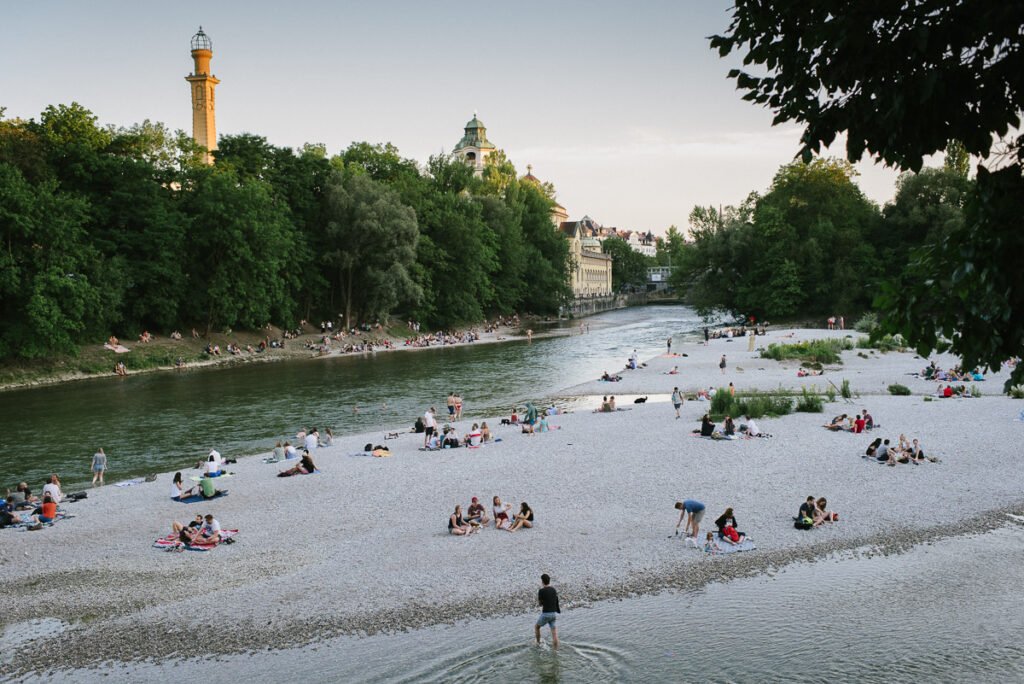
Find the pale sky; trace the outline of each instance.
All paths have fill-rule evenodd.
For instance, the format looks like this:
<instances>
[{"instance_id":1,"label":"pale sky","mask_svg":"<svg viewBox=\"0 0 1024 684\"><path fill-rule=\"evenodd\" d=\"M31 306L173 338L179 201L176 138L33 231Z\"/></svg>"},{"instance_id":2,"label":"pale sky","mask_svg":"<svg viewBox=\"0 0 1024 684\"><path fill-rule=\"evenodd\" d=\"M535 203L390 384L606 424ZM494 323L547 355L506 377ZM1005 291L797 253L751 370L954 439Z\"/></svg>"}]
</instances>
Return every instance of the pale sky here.
<instances>
[{"instance_id":1,"label":"pale sky","mask_svg":"<svg viewBox=\"0 0 1024 684\"><path fill-rule=\"evenodd\" d=\"M521 0L513 3L435 1L319 2L233 2L47 1L5 3L0 30L0 102L9 117L36 117L46 105L76 101L94 112L102 124L127 125L149 119L191 132L189 40L200 24L213 41L212 71L222 81L217 90L218 135L253 132L282 147L322 141L332 155L355 141L392 142L404 155L424 162L430 154L452 150L467 122L477 110L492 142L507 153L522 175L530 163L536 176L553 183L572 219L589 215L605 225L662 232L672 223L684 228L693 205L737 204L752 191L765 191L779 166L791 160L799 147L797 126L771 127L771 113L742 100L725 73L737 62L719 59L705 38L728 27L730 1L656 0L634 2ZM897 172L861 162L859 185L879 205L892 198Z\"/></svg>"}]
</instances>

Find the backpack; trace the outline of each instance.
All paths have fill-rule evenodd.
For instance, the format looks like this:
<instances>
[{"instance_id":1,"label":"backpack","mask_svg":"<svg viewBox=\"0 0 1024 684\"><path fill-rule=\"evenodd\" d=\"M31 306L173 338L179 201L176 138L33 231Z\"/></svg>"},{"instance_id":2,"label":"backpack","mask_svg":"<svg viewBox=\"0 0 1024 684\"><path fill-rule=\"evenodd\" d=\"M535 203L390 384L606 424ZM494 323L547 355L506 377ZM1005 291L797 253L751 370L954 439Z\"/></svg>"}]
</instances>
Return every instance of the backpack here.
<instances>
[{"instance_id":1,"label":"backpack","mask_svg":"<svg viewBox=\"0 0 1024 684\"><path fill-rule=\"evenodd\" d=\"M813 528L813 520L808 517L803 517L795 520L794 524L794 528L800 530L808 530Z\"/></svg>"}]
</instances>

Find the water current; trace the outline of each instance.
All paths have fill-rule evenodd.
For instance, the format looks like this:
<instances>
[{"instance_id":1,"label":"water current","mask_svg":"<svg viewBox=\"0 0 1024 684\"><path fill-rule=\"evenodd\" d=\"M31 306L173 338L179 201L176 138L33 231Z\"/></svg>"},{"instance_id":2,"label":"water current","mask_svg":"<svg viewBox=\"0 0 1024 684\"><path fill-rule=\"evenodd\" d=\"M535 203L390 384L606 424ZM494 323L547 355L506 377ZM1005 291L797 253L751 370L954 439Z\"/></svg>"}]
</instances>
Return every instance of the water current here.
<instances>
[{"instance_id":1,"label":"water current","mask_svg":"<svg viewBox=\"0 0 1024 684\"><path fill-rule=\"evenodd\" d=\"M985 534L956 537L920 545L903 554L862 557L847 553L810 563L798 563L762 576L709 585L697 592L669 592L565 610L558 620L562 648L552 652L546 627L542 648L532 645L533 614L464 622L392 635L340 638L305 648L226 657L219 662L172 661L132 666L122 673L130 681L165 681L164 677L200 677L212 681L241 679L358 682L537 682L541 683L656 682L1024 682L1024 600L1019 589L1024 558L1024 526L1008 521L1007 525ZM566 606L572 595L564 588L560 598Z\"/></svg>"},{"instance_id":2,"label":"water current","mask_svg":"<svg viewBox=\"0 0 1024 684\"><path fill-rule=\"evenodd\" d=\"M238 456L269 450L276 439L291 437L303 426L331 426L336 435L407 427L431 404L443 412L447 393L458 390L465 399L465 417L491 417L509 412L514 402L552 400L560 390L621 368L634 347L642 360L663 351L666 339L674 335L677 345L699 328L700 320L690 307L652 306L615 311L583 319L590 332L581 335L578 321L556 322L547 327L557 336L507 342L303 360L105 378L0 393L0 487L25 479L37 492L49 472L60 472L65 489L88 480L92 453L101 446L108 455L108 481L177 468L198 459L213 447L225 455Z\"/></svg>"}]
</instances>

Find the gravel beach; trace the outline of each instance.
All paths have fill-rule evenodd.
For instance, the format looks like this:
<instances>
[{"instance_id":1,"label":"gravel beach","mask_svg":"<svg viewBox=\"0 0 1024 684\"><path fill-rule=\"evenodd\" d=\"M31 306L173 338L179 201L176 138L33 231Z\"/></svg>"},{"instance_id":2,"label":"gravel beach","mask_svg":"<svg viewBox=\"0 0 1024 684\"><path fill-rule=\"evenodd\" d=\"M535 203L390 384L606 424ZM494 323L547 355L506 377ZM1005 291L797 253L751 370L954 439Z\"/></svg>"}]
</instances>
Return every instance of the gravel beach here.
<instances>
[{"instance_id":1,"label":"gravel beach","mask_svg":"<svg viewBox=\"0 0 1024 684\"><path fill-rule=\"evenodd\" d=\"M675 386L689 391L733 382L739 391L850 383L858 398L826 405L824 414L796 414L757 422L773 438L714 442L691 436L707 403L688 400L679 421L666 401L622 405L616 414L580 412L550 418L557 431L529 436L487 419L500 442L482 448L421 452L422 436L405 433L388 443L394 456L381 459L353 455L367 442L385 443L381 432L343 437L313 455L322 473L281 479L274 476L282 466L254 457L241 460L220 485L231 493L212 502L184 505L168 499L171 473L129 488L105 487L64 508L76 517L37 532L0 530L0 593L7 654L0 662L0 673L15 676L137 660L252 651L304 645L340 634L376 633L528 610L540 572L552 574L568 606L672 588L688 588L857 547L892 550L933 538L987 529L1005 523L1005 513L1024 510L1019 444L1024 423L1014 421L1024 403L1000 396L1005 373L991 374L979 399L923 400L938 384L909 376L927 363L911 354L845 351L843 364L819 377L796 378L797 364L758 359L742 338L673 346L682 356L658 356L617 383L588 383L565 390L566 395L665 395ZM672 536L676 521L675 500L697 498L708 505L703 530L728 506L759 549L708 560ZM474 494L488 505L493 494L514 505L527 500L537 515L536 529L511 534L491 528L466 539L448 536L445 523L456 502L466 506ZM240 528L238 543L208 552L168 553L152 548L153 540L170 532L170 524L209 511L227 528ZM924 450L942 462L886 468L860 458L873 436L897 439L901 433L921 440ZM805 533L792 528L792 516L807 495L826 496L841 522ZM881 427L869 436L827 432L821 426L830 416L867 407ZM10 634L27 633L27 622L56 617L69 625L59 638L20 641ZM853 333L796 330L756 338L758 346ZM913 396L889 397L885 387L895 381L912 388ZM730 361L724 376L717 366L723 352ZM425 397L422 403L443 406L443 397Z\"/></svg>"}]
</instances>

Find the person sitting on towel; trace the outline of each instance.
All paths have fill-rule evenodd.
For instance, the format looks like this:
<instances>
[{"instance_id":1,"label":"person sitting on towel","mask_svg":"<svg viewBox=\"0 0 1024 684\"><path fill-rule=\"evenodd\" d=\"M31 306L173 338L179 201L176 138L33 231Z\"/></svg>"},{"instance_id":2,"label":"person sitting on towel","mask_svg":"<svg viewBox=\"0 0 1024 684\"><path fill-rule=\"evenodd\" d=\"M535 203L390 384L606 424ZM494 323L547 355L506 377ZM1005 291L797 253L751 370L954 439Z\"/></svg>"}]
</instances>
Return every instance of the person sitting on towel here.
<instances>
[{"instance_id":1,"label":"person sitting on towel","mask_svg":"<svg viewBox=\"0 0 1024 684\"><path fill-rule=\"evenodd\" d=\"M715 423L711 421L708 414L704 414L701 425L700 434L703 437L711 437L715 430Z\"/></svg>"},{"instance_id":2,"label":"person sitting on towel","mask_svg":"<svg viewBox=\"0 0 1024 684\"><path fill-rule=\"evenodd\" d=\"M221 539L221 533L222 529L220 524L211 514L207 514L203 525L200 529L200 533L201 541L206 544L213 544L218 543Z\"/></svg>"},{"instance_id":3,"label":"person sitting on towel","mask_svg":"<svg viewBox=\"0 0 1024 684\"><path fill-rule=\"evenodd\" d=\"M304 450L300 463L293 467L278 474L278 477L287 477L302 474L310 474L316 471L316 467L308 451Z\"/></svg>"},{"instance_id":4,"label":"person sitting on towel","mask_svg":"<svg viewBox=\"0 0 1024 684\"><path fill-rule=\"evenodd\" d=\"M846 429L847 417L846 413L841 415L834 417L830 423L823 426L827 429L833 431L840 431Z\"/></svg>"},{"instance_id":5,"label":"person sitting on towel","mask_svg":"<svg viewBox=\"0 0 1024 684\"><path fill-rule=\"evenodd\" d=\"M214 449L210 451L205 467L205 474L209 477L217 477L221 475L221 456L219 452Z\"/></svg>"},{"instance_id":6,"label":"person sitting on towel","mask_svg":"<svg viewBox=\"0 0 1024 684\"><path fill-rule=\"evenodd\" d=\"M737 524L733 513L733 509L729 506L719 518L715 520L715 524L718 530L718 537L727 543L734 545L739 543L745 539L745 534L737 530Z\"/></svg>"},{"instance_id":7,"label":"person sitting on towel","mask_svg":"<svg viewBox=\"0 0 1024 684\"><path fill-rule=\"evenodd\" d=\"M214 479L207 475L205 475L200 479L199 492L204 499L211 499L216 497L221 494L221 491L216 488L214 483Z\"/></svg>"},{"instance_id":8,"label":"person sitting on towel","mask_svg":"<svg viewBox=\"0 0 1024 684\"><path fill-rule=\"evenodd\" d=\"M184 489L183 484L182 472L177 472L174 476L171 489L171 498L174 500L182 500L197 493L197 487L192 487L187 490Z\"/></svg>"}]
</instances>

